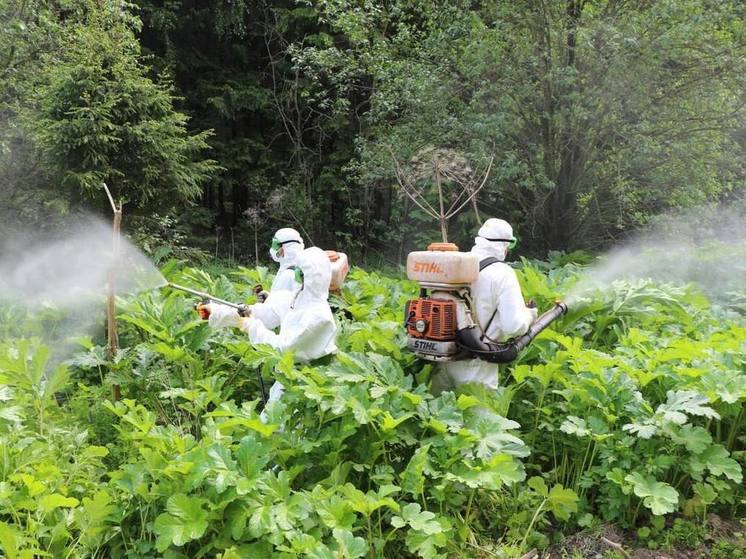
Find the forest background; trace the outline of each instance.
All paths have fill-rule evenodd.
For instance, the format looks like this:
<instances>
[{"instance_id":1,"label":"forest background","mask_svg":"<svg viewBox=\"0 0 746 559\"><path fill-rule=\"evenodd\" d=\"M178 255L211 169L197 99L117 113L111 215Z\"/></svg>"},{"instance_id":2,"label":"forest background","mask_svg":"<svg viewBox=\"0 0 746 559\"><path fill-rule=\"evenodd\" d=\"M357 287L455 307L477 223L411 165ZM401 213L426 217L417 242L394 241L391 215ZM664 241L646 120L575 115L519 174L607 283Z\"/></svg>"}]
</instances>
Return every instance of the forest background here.
<instances>
[{"instance_id":1,"label":"forest background","mask_svg":"<svg viewBox=\"0 0 746 559\"><path fill-rule=\"evenodd\" d=\"M107 213L102 181L125 203L125 228L153 257L184 256L249 261L266 257L267 240L278 226L293 225L316 245L345 250L358 262L397 264L406 252L439 236L436 224L401 192L400 180L429 195L437 184L475 189L492 163L483 190L450 223L451 238L466 248L480 218L499 215L515 223L523 254L543 255L552 250L598 249L621 238L668 210L709 204L743 206L746 177L746 4L737 0L495 0L485 2L420 0L218 1L0 0L0 235L22 226L44 232L82 212Z\"/></svg>"}]
</instances>

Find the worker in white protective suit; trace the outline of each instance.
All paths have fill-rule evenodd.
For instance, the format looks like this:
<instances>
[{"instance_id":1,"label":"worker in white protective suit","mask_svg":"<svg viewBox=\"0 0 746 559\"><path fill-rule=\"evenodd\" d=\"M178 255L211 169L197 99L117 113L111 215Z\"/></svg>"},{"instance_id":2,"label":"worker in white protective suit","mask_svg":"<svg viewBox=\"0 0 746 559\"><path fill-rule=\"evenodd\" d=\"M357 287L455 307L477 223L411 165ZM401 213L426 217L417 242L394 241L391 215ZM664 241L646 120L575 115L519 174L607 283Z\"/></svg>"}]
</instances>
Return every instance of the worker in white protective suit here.
<instances>
[{"instance_id":1,"label":"worker in white protective suit","mask_svg":"<svg viewBox=\"0 0 746 559\"><path fill-rule=\"evenodd\" d=\"M279 326L283 315L288 311L295 292L300 286L295 277L295 271L298 258L304 249L304 243L302 238L296 230L291 228L281 228L275 234L271 242L269 253L271 258L280 265L277 273L274 279L269 293L261 291L256 293L260 302L248 307L250 315L260 320L268 328L273 329ZM236 312L234 308L227 306L212 303L208 305L198 305L198 310L203 319L209 319L212 326L217 327L226 327L235 326Z\"/></svg>"},{"instance_id":2,"label":"worker in white protective suit","mask_svg":"<svg viewBox=\"0 0 746 559\"><path fill-rule=\"evenodd\" d=\"M336 327L332 312L327 301L331 276L331 264L325 252L317 247L312 247L302 251L297 257L295 275L300 287L292 294L287 311L281 316L279 331L275 332L251 312L248 317L240 317L235 309L229 314L216 317L215 308L219 306L211 303L212 311L209 315L209 324L215 327L236 326L248 334L250 341L254 344L267 344L281 351L292 351L296 362L308 362L334 353L337 349L335 343ZM279 382L275 382L270 390L268 402L277 400L284 391L284 386Z\"/></svg>"},{"instance_id":3,"label":"worker in white protective suit","mask_svg":"<svg viewBox=\"0 0 746 559\"><path fill-rule=\"evenodd\" d=\"M272 240L269 252L272 259L279 264L279 270L272 283L270 294L277 290L295 290L298 286L295 280L294 267L299 256L304 251L304 242L297 230L290 228L282 228L277 231Z\"/></svg>"},{"instance_id":4,"label":"worker in white protective suit","mask_svg":"<svg viewBox=\"0 0 746 559\"><path fill-rule=\"evenodd\" d=\"M537 316L537 309L529 307L525 304L515 272L505 261L509 248L515 247L516 242L511 225L502 219L490 218L480 228L471 252L479 257L481 270L477 279L471 285L471 295L473 302L473 318L480 329L486 334L485 339L495 342L500 342L525 333ZM480 383L491 389L496 389L498 385L498 364L475 358L448 362L440 364L432 379L431 390L435 395L446 390L452 390L459 385L470 383Z\"/></svg>"}]
</instances>

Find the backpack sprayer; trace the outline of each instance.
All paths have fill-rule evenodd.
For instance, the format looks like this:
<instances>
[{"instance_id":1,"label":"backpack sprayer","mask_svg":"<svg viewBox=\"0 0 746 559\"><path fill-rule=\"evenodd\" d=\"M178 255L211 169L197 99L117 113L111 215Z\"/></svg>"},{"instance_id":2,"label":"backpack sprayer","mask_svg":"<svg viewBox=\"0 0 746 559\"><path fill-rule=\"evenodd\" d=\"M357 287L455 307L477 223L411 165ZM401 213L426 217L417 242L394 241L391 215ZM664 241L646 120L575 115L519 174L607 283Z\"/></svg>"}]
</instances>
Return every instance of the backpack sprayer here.
<instances>
[{"instance_id":1,"label":"backpack sprayer","mask_svg":"<svg viewBox=\"0 0 746 559\"><path fill-rule=\"evenodd\" d=\"M515 360L518 355L535 337L555 320L567 312L567 305L559 301L555 302L555 306L537 318L525 334L504 342L497 342L488 338L485 333L490 323L483 329L476 319L470 293L470 286L478 277L480 271L497 260L486 259L481 264L476 254L459 252L456 245L449 243L432 243L427 250L409 253L407 260L407 278L418 282L420 286L419 298L409 301L405 308L405 326L408 336L408 348L420 358L431 361L453 361L474 357L496 363L505 363Z\"/></svg>"}]
</instances>

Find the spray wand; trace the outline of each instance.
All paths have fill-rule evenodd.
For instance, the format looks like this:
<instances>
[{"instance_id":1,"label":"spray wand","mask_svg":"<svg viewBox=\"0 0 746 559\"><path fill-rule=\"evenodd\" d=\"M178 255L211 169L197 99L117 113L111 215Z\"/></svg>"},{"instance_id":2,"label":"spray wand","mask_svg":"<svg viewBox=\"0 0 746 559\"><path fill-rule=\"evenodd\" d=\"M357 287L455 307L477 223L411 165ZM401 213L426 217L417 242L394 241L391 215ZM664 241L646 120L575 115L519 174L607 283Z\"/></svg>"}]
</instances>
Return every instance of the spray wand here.
<instances>
[{"instance_id":1,"label":"spray wand","mask_svg":"<svg viewBox=\"0 0 746 559\"><path fill-rule=\"evenodd\" d=\"M225 305L237 309L239 316L248 316L249 312L247 305L234 303L217 297L209 293L200 291L193 289L169 282L163 287L168 287L194 295L198 297L205 303L213 302Z\"/></svg>"},{"instance_id":2,"label":"spray wand","mask_svg":"<svg viewBox=\"0 0 746 559\"><path fill-rule=\"evenodd\" d=\"M554 307L542 314L534 321L525 334L504 342L496 342L485 338L484 332L474 326L457 331L457 342L460 347L474 356L493 363L506 363L515 360L521 351L531 343L535 337L557 319L567 313L568 307L563 301L555 301Z\"/></svg>"}]
</instances>

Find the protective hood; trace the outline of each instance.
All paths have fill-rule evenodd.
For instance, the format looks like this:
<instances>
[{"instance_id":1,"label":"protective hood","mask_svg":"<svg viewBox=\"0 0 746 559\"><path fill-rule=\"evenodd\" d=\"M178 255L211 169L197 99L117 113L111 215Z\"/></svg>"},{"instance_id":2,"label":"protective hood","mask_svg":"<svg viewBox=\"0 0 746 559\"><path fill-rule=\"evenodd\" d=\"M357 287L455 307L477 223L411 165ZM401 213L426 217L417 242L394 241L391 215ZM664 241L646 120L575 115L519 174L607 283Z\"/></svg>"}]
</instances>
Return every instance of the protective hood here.
<instances>
[{"instance_id":1,"label":"protective hood","mask_svg":"<svg viewBox=\"0 0 746 559\"><path fill-rule=\"evenodd\" d=\"M274 234L273 241L279 242L279 247L275 248L274 246L270 248L269 253L272 260L279 263L283 267L288 267L294 265L298 255L304 250L304 242L297 230L290 228L281 228ZM279 256L280 249L282 249L282 256Z\"/></svg>"},{"instance_id":2,"label":"protective hood","mask_svg":"<svg viewBox=\"0 0 746 559\"><path fill-rule=\"evenodd\" d=\"M297 241L297 244L303 245L303 240L298 231L292 228L282 228L277 230L274 236L280 243L285 243L289 241Z\"/></svg>"},{"instance_id":3,"label":"protective hood","mask_svg":"<svg viewBox=\"0 0 746 559\"><path fill-rule=\"evenodd\" d=\"M331 264L327 255L324 251L317 247L312 247L302 251L298 256L295 265L299 267L303 274L303 286L298 298L298 302L302 298L307 302L311 300L326 302L329 292L329 287L332 273Z\"/></svg>"},{"instance_id":4,"label":"protective hood","mask_svg":"<svg viewBox=\"0 0 746 559\"><path fill-rule=\"evenodd\" d=\"M476 237L474 240L474 245L470 252L477 254L481 260L488 257L495 257L500 261L504 261L507 255L508 247L508 243L504 242L500 242L488 241L487 239L480 237Z\"/></svg>"},{"instance_id":5,"label":"protective hood","mask_svg":"<svg viewBox=\"0 0 746 559\"><path fill-rule=\"evenodd\" d=\"M510 224L501 219L495 218L491 218L486 220L478 232L478 236L474 239L474 246L472 251L481 257L479 258L494 257L501 261L505 260L510 243L510 241L513 237L513 230Z\"/></svg>"},{"instance_id":6,"label":"protective hood","mask_svg":"<svg viewBox=\"0 0 746 559\"><path fill-rule=\"evenodd\" d=\"M276 258L281 267L287 267L297 265L298 257L303 253L304 249L303 242L299 243L290 243L283 245L283 255Z\"/></svg>"}]
</instances>

